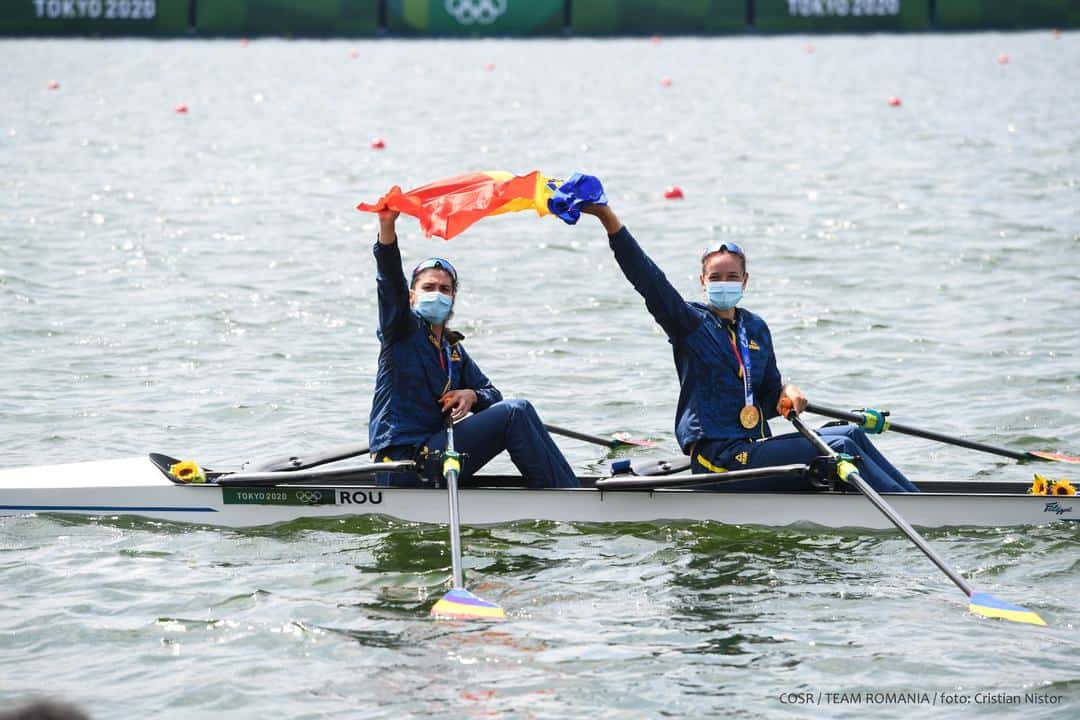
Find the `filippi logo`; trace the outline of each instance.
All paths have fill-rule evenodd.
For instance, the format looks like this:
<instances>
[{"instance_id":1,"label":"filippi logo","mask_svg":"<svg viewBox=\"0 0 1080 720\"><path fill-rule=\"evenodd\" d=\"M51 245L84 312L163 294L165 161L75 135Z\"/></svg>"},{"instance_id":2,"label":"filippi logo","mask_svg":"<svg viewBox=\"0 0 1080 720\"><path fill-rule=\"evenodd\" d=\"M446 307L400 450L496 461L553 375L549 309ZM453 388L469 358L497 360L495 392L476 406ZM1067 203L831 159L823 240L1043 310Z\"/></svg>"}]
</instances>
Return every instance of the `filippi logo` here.
<instances>
[{"instance_id":1,"label":"filippi logo","mask_svg":"<svg viewBox=\"0 0 1080 720\"><path fill-rule=\"evenodd\" d=\"M491 24L508 10L508 0L445 0L445 10L462 25L471 25L475 23L486 25Z\"/></svg>"},{"instance_id":2,"label":"filippi logo","mask_svg":"<svg viewBox=\"0 0 1080 720\"><path fill-rule=\"evenodd\" d=\"M1067 513L1071 513L1073 509L1071 505L1067 507L1063 507L1059 502L1045 502L1044 512L1052 512L1060 516L1061 515Z\"/></svg>"}]
</instances>

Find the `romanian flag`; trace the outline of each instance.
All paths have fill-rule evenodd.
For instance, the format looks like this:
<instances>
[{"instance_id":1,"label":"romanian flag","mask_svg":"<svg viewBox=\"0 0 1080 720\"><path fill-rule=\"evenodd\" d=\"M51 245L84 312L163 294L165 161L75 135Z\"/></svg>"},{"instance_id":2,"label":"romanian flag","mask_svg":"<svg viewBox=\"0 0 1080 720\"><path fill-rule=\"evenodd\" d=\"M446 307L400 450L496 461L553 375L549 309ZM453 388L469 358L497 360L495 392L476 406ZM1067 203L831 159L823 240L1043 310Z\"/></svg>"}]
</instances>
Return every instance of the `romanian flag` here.
<instances>
[{"instance_id":1,"label":"romanian flag","mask_svg":"<svg viewBox=\"0 0 1080 720\"><path fill-rule=\"evenodd\" d=\"M575 223L580 215L580 205L588 203L607 203L598 179L591 176L576 174L566 183L541 174L538 170L519 177L504 171L487 171L467 174L436 181L406 192L396 185L374 204L360 203L356 209L367 212L398 211L418 218L423 231L427 237L434 235L449 240L483 218L504 213L533 209L540 216L554 213L570 224Z\"/></svg>"}]
</instances>

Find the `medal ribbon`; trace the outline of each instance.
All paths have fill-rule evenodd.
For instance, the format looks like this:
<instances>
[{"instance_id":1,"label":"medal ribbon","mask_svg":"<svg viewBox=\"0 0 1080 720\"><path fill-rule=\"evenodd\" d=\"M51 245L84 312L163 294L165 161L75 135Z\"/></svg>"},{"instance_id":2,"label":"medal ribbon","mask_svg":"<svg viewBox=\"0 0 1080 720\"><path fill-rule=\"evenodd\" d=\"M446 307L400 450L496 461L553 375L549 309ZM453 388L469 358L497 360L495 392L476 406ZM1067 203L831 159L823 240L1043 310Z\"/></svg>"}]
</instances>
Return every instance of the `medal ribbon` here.
<instances>
[{"instance_id":1,"label":"medal ribbon","mask_svg":"<svg viewBox=\"0 0 1080 720\"><path fill-rule=\"evenodd\" d=\"M733 350L740 367L740 372L743 380L745 401L745 406L754 406L754 399L751 378L751 359L748 341L744 325L736 321L736 328L738 335L738 344L736 344L735 332L729 331Z\"/></svg>"},{"instance_id":2,"label":"medal ribbon","mask_svg":"<svg viewBox=\"0 0 1080 720\"><path fill-rule=\"evenodd\" d=\"M441 368L447 372L448 378L445 386L443 392L444 393L451 389L453 380L452 373L453 366L452 361L452 350L449 342L443 339L442 346L437 352ZM438 344L434 336L429 334L429 338L433 344Z\"/></svg>"},{"instance_id":3,"label":"medal ribbon","mask_svg":"<svg viewBox=\"0 0 1080 720\"><path fill-rule=\"evenodd\" d=\"M451 347L449 343L444 341L445 347L445 356L440 354L440 360L446 363L444 367L448 375L447 388L451 390L453 379L452 375L453 369Z\"/></svg>"}]
</instances>

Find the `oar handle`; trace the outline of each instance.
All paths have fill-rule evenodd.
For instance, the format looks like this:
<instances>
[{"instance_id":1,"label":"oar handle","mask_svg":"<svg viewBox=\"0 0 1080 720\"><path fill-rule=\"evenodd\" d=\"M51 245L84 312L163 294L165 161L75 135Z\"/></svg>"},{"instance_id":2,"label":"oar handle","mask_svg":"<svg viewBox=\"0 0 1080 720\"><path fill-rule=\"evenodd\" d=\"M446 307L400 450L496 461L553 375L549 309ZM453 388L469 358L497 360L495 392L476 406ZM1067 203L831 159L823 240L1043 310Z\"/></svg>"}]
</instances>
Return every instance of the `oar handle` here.
<instances>
[{"instance_id":1,"label":"oar handle","mask_svg":"<svg viewBox=\"0 0 1080 720\"><path fill-rule=\"evenodd\" d=\"M917 531L884 500L862 477L850 460L844 459L813 430L806 426L790 406L782 401L781 409L793 426L823 454L833 459L840 459L838 469L841 479L853 485L904 534L944 573L970 598L974 593L973 587L930 547Z\"/></svg>"},{"instance_id":2,"label":"oar handle","mask_svg":"<svg viewBox=\"0 0 1080 720\"><path fill-rule=\"evenodd\" d=\"M1028 453L1015 451L1000 447L954 437L931 431L895 423L890 420L888 424L888 429L909 435L979 451L1019 460L1040 459ZM817 414L854 423L862 426L866 421L866 414L855 411L846 411L813 404L807 404L807 411Z\"/></svg>"}]
</instances>

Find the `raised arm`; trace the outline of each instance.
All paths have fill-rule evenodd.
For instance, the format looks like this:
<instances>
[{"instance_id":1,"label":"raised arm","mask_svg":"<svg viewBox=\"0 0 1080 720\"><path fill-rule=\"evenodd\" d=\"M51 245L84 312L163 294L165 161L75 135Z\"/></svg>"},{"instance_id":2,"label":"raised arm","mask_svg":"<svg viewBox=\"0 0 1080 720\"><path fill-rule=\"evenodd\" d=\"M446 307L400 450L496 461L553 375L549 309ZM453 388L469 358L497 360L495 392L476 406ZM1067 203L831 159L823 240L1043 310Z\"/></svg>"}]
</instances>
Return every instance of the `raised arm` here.
<instances>
[{"instance_id":1,"label":"raised arm","mask_svg":"<svg viewBox=\"0 0 1080 720\"><path fill-rule=\"evenodd\" d=\"M400 214L396 211L385 210L378 213L380 228L378 242L383 245L393 245L397 243L396 228L396 221Z\"/></svg>"},{"instance_id":2,"label":"raised arm","mask_svg":"<svg viewBox=\"0 0 1080 720\"><path fill-rule=\"evenodd\" d=\"M409 290L402 266L402 262L397 240L395 225L398 213L390 211L379 212L380 228L378 241L374 248L377 270L377 289L379 309L379 329L384 342L390 342L408 333L414 327L409 320L410 311Z\"/></svg>"},{"instance_id":3,"label":"raised arm","mask_svg":"<svg viewBox=\"0 0 1080 720\"><path fill-rule=\"evenodd\" d=\"M674 288L660 269L644 252L610 207L606 205L589 205L582 208L583 213L595 215L600 221L609 237L609 244L623 273L637 291L645 300L647 309L669 337L675 339L690 333L699 326L701 319L687 304L678 291Z\"/></svg>"}]
</instances>

